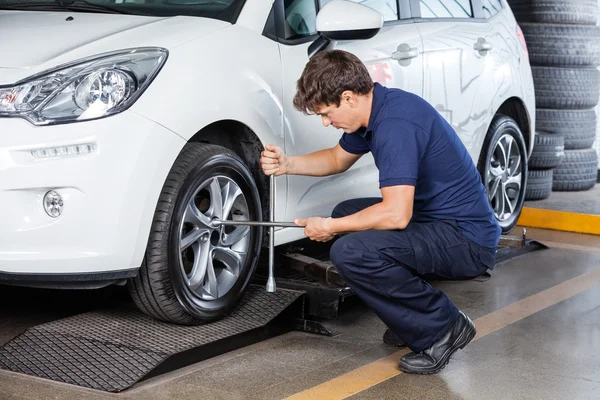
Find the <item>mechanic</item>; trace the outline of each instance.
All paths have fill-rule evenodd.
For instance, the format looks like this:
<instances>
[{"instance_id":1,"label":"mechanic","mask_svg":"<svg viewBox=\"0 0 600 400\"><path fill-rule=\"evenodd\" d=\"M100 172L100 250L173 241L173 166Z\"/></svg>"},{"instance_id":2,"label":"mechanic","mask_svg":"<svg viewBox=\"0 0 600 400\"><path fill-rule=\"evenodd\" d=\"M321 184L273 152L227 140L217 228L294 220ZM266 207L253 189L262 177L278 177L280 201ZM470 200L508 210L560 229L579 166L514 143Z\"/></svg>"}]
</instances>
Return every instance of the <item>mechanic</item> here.
<instances>
[{"instance_id":1,"label":"mechanic","mask_svg":"<svg viewBox=\"0 0 600 400\"><path fill-rule=\"evenodd\" d=\"M432 287L425 279L433 277L448 279L466 279L479 276L494 268L496 248L501 231L487 198L480 176L464 145L451 126L430 104L415 94L374 83L365 66L356 56L342 50L329 50L315 55L307 64L297 84L294 106L305 114L320 114L324 125L344 130L335 147L300 156L286 156L281 148L269 144L261 154L261 166L266 175L292 174L314 176L328 176L346 171L364 154L371 152L379 173L379 185L382 197L351 199L337 205L329 218L314 217L295 220L296 224L305 227L304 234L314 241L328 241L337 237L330 250L331 261L345 281L388 327L384 335L384 342L398 346L406 345L412 351L400 358L398 365L403 372L428 374L437 372L445 366L454 352L468 344L477 333L473 322L441 291Z\"/></svg>"}]
</instances>

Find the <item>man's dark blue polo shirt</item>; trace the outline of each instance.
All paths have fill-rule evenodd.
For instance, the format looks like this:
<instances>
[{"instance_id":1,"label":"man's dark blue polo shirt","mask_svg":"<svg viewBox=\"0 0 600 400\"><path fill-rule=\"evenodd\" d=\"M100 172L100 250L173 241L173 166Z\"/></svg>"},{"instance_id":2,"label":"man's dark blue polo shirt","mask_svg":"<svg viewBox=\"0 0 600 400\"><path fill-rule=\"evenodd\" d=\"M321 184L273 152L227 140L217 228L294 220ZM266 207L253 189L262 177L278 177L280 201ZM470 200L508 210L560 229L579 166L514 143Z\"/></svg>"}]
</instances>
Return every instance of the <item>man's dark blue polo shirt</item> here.
<instances>
[{"instance_id":1,"label":"man's dark blue polo shirt","mask_svg":"<svg viewBox=\"0 0 600 400\"><path fill-rule=\"evenodd\" d=\"M379 173L380 187L399 185L415 185L415 195L412 221L454 220L465 237L485 248L496 249L501 231L487 198L480 176L467 150L452 127L432 106L419 96L399 89L390 89L375 83L369 126L351 134L344 133L340 141L341 147L350 153L363 154L371 151Z\"/></svg>"}]
</instances>

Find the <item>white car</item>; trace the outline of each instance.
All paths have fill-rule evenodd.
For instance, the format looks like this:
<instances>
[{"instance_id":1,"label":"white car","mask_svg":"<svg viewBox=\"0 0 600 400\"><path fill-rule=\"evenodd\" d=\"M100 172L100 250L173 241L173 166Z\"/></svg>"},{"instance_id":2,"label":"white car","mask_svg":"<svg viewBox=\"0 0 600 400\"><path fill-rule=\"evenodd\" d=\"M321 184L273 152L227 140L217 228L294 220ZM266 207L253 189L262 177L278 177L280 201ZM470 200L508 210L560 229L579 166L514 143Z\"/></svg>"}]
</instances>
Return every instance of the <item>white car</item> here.
<instances>
[{"instance_id":1,"label":"white car","mask_svg":"<svg viewBox=\"0 0 600 400\"><path fill-rule=\"evenodd\" d=\"M292 108L296 82L310 56L329 47L347 50L362 58L376 82L415 93L430 102L455 128L482 174L482 181L504 232L509 231L517 221L524 199L528 157L532 149L535 126L534 91L526 44L511 11L504 0L369 0L356 2L336 0L74 0L1 0L0 11L0 280L7 284L31 286L93 288L127 281L132 297L141 310L158 319L181 324L194 324L221 318L241 299L255 270L264 237L262 228L240 226L215 228L211 219L260 220L268 218L269 181L259 168L260 151L268 144L276 144L293 156L336 145L342 132L324 126L318 116L306 116ZM365 156L347 172L327 178L277 176L275 220L292 222L295 217L328 216L338 202L354 197L379 196L378 174L370 154ZM304 238L302 228L277 229L274 244L278 245Z\"/></svg>"}]
</instances>

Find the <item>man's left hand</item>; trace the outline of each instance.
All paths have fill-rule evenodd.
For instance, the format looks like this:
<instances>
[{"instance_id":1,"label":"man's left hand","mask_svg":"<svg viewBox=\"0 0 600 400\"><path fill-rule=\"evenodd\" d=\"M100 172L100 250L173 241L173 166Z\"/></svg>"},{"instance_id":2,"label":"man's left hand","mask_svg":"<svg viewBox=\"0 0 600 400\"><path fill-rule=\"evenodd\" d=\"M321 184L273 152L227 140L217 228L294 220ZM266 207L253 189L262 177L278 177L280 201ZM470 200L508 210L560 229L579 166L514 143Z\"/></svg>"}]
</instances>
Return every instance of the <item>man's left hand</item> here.
<instances>
[{"instance_id":1,"label":"man's left hand","mask_svg":"<svg viewBox=\"0 0 600 400\"><path fill-rule=\"evenodd\" d=\"M329 241L335 237L335 234L331 233L328 228L327 219L319 217L311 217L307 219L296 219L294 221L297 225L305 227L304 234L312 240L320 242L325 242Z\"/></svg>"}]
</instances>

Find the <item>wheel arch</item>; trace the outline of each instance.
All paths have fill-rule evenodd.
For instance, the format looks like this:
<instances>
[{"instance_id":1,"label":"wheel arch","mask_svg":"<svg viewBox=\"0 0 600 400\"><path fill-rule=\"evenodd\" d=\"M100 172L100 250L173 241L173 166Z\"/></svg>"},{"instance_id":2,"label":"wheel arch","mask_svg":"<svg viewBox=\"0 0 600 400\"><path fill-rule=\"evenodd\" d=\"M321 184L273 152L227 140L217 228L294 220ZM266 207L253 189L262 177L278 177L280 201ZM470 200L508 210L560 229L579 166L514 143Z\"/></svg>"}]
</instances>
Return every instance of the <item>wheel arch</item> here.
<instances>
[{"instance_id":1,"label":"wheel arch","mask_svg":"<svg viewBox=\"0 0 600 400\"><path fill-rule=\"evenodd\" d=\"M213 122L202 128L191 137L188 142L204 143L218 145L225 147L235 152L243 161L248 166L257 185L259 192L263 216L269 215L269 184L268 177L262 171L260 167L260 153L264 148L265 144L254 131L247 125L239 121L230 119Z\"/></svg>"},{"instance_id":2,"label":"wheel arch","mask_svg":"<svg viewBox=\"0 0 600 400\"><path fill-rule=\"evenodd\" d=\"M528 158L530 156L533 148L534 138L534 122L530 113L529 113L524 101L515 96L507 99L500 105L494 116L501 115L505 115L515 120L523 135L528 154ZM482 153L485 149L481 149ZM492 121L490 121L491 126Z\"/></svg>"}]
</instances>

